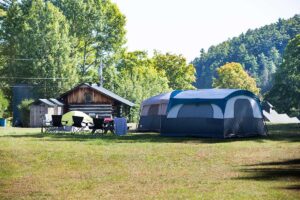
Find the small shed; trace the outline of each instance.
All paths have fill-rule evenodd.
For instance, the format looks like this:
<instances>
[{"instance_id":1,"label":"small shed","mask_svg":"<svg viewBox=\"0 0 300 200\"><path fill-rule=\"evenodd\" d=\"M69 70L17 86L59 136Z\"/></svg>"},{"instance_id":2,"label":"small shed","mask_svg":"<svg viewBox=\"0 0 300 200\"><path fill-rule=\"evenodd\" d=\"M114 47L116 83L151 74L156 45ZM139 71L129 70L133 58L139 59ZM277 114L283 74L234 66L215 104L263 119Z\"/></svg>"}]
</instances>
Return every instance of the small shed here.
<instances>
[{"instance_id":1,"label":"small shed","mask_svg":"<svg viewBox=\"0 0 300 200\"><path fill-rule=\"evenodd\" d=\"M64 104L56 99L52 98L48 99L54 104L55 104L54 111L54 113L58 115L63 114L63 112Z\"/></svg>"},{"instance_id":2,"label":"small shed","mask_svg":"<svg viewBox=\"0 0 300 200\"><path fill-rule=\"evenodd\" d=\"M59 115L63 114L63 107L64 105L62 103L55 99L39 99L37 100L31 104L30 109L30 127L41 127L42 125L42 121L46 114L47 115Z\"/></svg>"},{"instance_id":3,"label":"small shed","mask_svg":"<svg viewBox=\"0 0 300 200\"><path fill-rule=\"evenodd\" d=\"M73 111L81 111L91 116L97 116L101 118L120 116L125 113L126 114L130 113L130 108L135 104L102 87L97 84L82 83L68 91L60 96L60 100L64 103L65 107L64 108L64 112Z\"/></svg>"}]
</instances>

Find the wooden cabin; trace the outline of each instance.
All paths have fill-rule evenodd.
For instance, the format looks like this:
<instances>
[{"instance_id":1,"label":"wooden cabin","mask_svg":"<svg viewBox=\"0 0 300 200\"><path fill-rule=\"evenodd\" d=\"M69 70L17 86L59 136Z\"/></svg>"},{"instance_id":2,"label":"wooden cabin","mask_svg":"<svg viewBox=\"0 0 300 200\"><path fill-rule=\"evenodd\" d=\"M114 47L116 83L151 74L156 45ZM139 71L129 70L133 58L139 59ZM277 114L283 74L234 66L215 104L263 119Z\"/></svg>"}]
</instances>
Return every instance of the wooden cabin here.
<instances>
[{"instance_id":1,"label":"wooden cabin","mask_svg":"<svg viewBox=\"0 0 300 200\"><path fill-rule=\"evenodd\" d=\"M65 107L64 108L64 112L73 111L81 111L93 117L97 116L101 118L121 116L123 112L128 113L131 107L135 104L131 102L96 84L83 83L79 85L68 91L60 96L60 100L64 103Z\"/></svg>"},{"instance_id":2,"label":"wooden cabin","mask_svg":"<svg viewBox=\"0 0 300 200\"><path fill-rule=\"evenodd\" d=\"M42 125L43 120L45 117L45 115L51 116L52 115L62 115L63 113L63 103L62 103L55 99L51 98L52 99L39 99L31 104L30 107L30 127L41 127Z\"/></svg>"}]
</instances>

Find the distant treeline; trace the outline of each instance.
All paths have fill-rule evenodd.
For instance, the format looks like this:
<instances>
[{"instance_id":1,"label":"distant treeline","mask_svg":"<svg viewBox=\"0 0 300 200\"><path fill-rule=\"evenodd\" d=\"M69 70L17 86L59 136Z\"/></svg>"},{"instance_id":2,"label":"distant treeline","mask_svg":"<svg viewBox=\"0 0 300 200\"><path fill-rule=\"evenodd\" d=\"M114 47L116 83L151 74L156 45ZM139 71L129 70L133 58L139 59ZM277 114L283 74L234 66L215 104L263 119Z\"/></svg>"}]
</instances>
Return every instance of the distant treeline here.
<instances>
[{"instance_id":1,"label":"distant treeline","mask_svg":"<svg viewBox=\"0 0 300 200\"><path fill-rule=\"evenodd\" d=\"M272 24L253 30L249 30L245 33L243 33L239 36L228 40L216 46L211 46L206 53L203 49L200 52L200 56L194 59L193 63L196 69L197 75L197 79L195 85L198 88L208 88L212 87L212 81L215 76L216 78L216 69L228 62L237 62L242 64L243 66L252 77L256 78L258 85L261 89L261 92L264 93L272 87L273 81L273 75L278 67L282 62L283 53L285 48L290 40L300 33L300 16L299 14L287 20L279 19L277 23Z\"/></svg>"}]
</instances>

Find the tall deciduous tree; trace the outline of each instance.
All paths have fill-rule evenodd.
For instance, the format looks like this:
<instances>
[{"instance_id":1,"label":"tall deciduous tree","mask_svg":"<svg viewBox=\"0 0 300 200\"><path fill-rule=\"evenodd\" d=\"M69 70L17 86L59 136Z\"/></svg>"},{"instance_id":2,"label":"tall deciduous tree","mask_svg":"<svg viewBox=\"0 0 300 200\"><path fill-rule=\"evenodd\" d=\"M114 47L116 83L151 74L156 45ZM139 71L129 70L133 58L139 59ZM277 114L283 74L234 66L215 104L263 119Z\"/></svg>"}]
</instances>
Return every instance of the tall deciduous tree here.
<instances>
[{"instance_id":1,"label":"tall deciduous tree","mask_svg":"<svg viewBox=\"0 0 300 200\"><path fill-rule=\"evenodd\" d=\"M275 83L270 92L266 95L266 99L270 101L279 111L298 116L300 115L300 33L295 38L290 41L287 46L284 55L284 60L282 64L277 70L275 76Z\"/></svg>"},{"instance_id":2,"label":"tall deciduous tree","mask_svg":"<svg viewBox=\"0 0 300 200\"><path fill-rule=\"evenodd\" d=\"M243 68L241 64L237 63L228 63L223 66L217 69L218 78L213 79L213 87L220 88L229 88L236 89L234 88L248 90L254 93L254 94L258 94L259 90L256 85L255 79L254 79L247 74L247 73Z\"/></svg>"},{"instance_id":3,"label":"tall deciduous tree","mask_svg":"<svg viewBox=\"0 0 300 200\"><path fill-rule=\"evenodd\" d=\"M119 51L125 42L125 22L126 24L125 16L121 13L116 4L113 3L109 0L51 0L56 6L60 8L66 17L70 25L70 33L75 39L75 44L73 47L73 52L78 54L79 56L78 70L82 80L87 80L91 74L90 70L95 71L99 65L100 59L108 66L113 54Z\"/></svg>"},{"instance_id":4,"label":"tall deciduous tree","mask_svg":"<svg viewBox=\"0 0 300 200\"><path fill-rule=\"evenodd\" d=\"M46 2L42 0L33 0L22 5L17 2L13 2L10 6L3 21L1 34L4 47L4 51L7 61L5 68L5 74L11 77L22 77L33 78L37 77L48 78L48 80L26 79L19 79L12 81L18 83L22 82L32 84L38 86L40 92L46 96L54 96L67 89L77 82L76 68L74 66L74 59L70 58L72 44L69 35L69 26L64 16L57 7L50 2Z\"/></svg>"},{"instance_id":5,"label":"tall deciduous tree","mask_svg":"<svg viewBox=\"0 0 300 200\"><path fill-rule=\"evenodd\" d=\"M164 71L169 81L169 87L173 89L194 89L193 83L195 82L195 69L193 65L191 64L187 64L187 62L185 58L181 55L170 54L170 53L163 54L156 51L152 59L153 59L153 64L158 71Z\"/></svg>"},{"instance_id":6,"label":"tall deciduous tree","mask_svg":"<svg viewBox=\"0 0 300 200\"><path fill-rule=\"evenodd\" d=\"M119 62L116 67L110 67L105 69L105 78L104 87L105 87L124 97L129 100L136 102L136 107L132 110L131 115L131 120L136 121L138 117L139 106L141 102L145 99L158 94L169 91L168 80L166 76L164 71L160 71L155 67L153 65L152 61L148 57L147 53L142 51L137 51L133 52L128 52L123 54L122 58Z\"/></svg>"}]
</instances>

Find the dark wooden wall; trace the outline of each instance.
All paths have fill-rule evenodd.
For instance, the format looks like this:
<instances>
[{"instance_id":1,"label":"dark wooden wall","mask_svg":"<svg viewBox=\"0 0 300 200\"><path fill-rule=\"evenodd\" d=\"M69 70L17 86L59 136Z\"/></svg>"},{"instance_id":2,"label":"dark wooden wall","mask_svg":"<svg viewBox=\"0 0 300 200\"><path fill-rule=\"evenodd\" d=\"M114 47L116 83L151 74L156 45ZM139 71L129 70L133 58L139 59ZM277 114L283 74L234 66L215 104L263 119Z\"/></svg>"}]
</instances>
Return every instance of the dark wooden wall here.
<instances>
[{"instance_id":1,"label":"dark wooden wall","mask_svg":"<svg viewBox=\"0 0 300 200\"><path fill-rule=\"evenodd\" d=\"M90 92L92 95L92 100L91 104L109 104L114 105L115 103L115 101L111 98L100 93L86 86L82 86L74 90L67 94L66 95L64 98L64 102L67 104L86 104L85 99L85 93Z\"/></svg>"},{"instance_id":2,"label":"dark wooden wall","mask_svg":"<svg viewBox=\"0 0 300 200\"><path fill-rule=\"evenodd\" d=\"M65 105L64 108L64 113L65 113L71 110L77 110L85 112L87 114L96 114L102 116L102 114L107 110L105 109L100 110L102 107L109 106L110 104L111 108L110 115L115 116L120 116L123 105L119 102L114 99L99 92L87 86L83 85L65 94L61 97L61 101L63 101ZM90 93L92 97L92 98L91 102L86 103L85 98L85 93Z\"/></svg>"}]
</instances>

